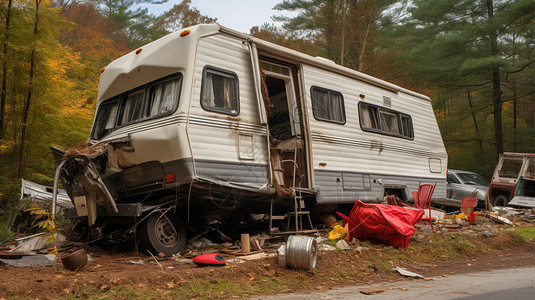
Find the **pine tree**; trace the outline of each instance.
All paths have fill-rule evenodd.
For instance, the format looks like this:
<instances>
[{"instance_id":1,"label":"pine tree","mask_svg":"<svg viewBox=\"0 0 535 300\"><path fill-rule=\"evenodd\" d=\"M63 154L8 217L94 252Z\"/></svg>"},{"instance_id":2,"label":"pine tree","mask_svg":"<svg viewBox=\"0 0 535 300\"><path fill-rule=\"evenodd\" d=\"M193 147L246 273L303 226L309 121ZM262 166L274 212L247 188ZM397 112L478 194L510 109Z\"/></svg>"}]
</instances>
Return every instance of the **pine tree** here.
<instances>
[{"instance_id":1,"label":"pine tree","mask_svg":"<svg viewBox=\"0 0 535 300\"><path fill-rule=\"evenodd\" d=\"M502 111L504 102L510 99L511 88L503 82L513 79L509 74L519 75L528 72L534 61L533 33L532 29L535 16L535 3L531 0L453 0L449 1L433 0L415 0L408 10L407 18L392 27L390 43L402 49L402 58L415 64L415 76L425 79L428 84L447 92L451 95L455 93L467 95L467 89L475 97L491 106L492 110L494 134L493 141L496 153L504 152ZM511 40L513 36L515 41L514 48Z\"/></svg>"}]
</instances>

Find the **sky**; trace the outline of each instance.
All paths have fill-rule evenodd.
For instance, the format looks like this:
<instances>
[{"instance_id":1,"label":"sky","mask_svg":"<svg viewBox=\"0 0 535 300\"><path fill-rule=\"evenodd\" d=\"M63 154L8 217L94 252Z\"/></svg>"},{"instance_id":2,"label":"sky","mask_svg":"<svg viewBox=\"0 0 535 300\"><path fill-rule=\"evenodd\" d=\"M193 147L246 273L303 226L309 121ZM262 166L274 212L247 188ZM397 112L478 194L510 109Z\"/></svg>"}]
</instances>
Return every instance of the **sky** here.
<instances>
[{"instance_id":1,"label":"sky","mask_svg":"<svg viewBox=\"0 0 535 300\"><path fill-rule=\"evenodd\" d=\"M270 17L274 15L279 15L294 16L291 12L273 10L272 8L277 4L282 2L282 0L192 0L190 6L198 9L202 14L213 18L217 18L218 23L226 27L245 33L249 33L249 29L253 26L259 26L265 23L273 24L280 26L281 24L275 23ZM169 0L167 3L159 5L145 5L149 8L149 12L155 15L159 15L173 7L175 4L179 4L183 0Z\"/></svg>"}]
</instances>

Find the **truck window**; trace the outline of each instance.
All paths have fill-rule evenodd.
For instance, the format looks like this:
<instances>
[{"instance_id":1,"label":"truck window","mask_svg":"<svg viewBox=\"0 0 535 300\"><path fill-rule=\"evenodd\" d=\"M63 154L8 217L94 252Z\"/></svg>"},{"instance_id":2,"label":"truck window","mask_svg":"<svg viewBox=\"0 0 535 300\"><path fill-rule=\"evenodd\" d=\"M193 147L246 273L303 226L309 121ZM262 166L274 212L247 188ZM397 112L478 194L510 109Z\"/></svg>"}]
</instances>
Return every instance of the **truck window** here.
<instances>
[{"instance_id":1,"label":"truck window","mask_svg":"<svg viewBox=\"0 0 535 300\"><path fill-rule=\"evenodd\" d=\"M311 89L311 96L313 115L317 120L324 121L341 124L345 124L346 120L345 115L345 110L344 106L343 95L339 92L318 87L314 86Z\"/></svg>"},{"instance_id":2,"label":"truck window","mask_svg":"<svg viewBox=\"0 0 535 300\"><path fill-rule=\"evenodd\" d=\"M206 67L203 72L203 75L201 91L201 106L208 111L212 111L235 116L239 114L238 79L237 75L232 72L212 67Z\"/></svg>"},{"instance_id":3,"label":"truck window","mask_svg":"<svg viewBox=\"0 0 535 300\"><path fill-rule=\"evenodd\" d=\"M502 166L499 173L499 177L510 178L517 178L521 169L523 163L522 159L512 159L504 158Z\"/></svg>"}]
</instances>

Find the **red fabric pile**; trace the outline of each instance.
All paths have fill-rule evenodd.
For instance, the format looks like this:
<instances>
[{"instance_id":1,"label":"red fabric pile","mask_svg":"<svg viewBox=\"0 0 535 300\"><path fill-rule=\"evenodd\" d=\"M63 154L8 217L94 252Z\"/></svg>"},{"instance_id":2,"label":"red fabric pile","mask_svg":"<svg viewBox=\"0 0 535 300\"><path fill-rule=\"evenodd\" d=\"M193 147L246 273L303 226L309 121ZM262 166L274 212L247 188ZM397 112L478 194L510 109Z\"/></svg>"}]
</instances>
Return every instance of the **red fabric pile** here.
<instances>
[{"instance_id":1,"label":"red fabric pile","mask_svg":"<svg viewBox=\"0 0 535 300\"><path fill-rule=\"evenodd\" d=\"M343 218L344 226L348 223L348 229L349 241L356 237L361 240L374 240L392 246L404 248L408 247L412 236L416 230L414 226L422 216L424 212L420 210L408 209L398 206L368 203L364 203L357 199L348 217L337 211L339 216Z\"/></svg>"}]
</instances>

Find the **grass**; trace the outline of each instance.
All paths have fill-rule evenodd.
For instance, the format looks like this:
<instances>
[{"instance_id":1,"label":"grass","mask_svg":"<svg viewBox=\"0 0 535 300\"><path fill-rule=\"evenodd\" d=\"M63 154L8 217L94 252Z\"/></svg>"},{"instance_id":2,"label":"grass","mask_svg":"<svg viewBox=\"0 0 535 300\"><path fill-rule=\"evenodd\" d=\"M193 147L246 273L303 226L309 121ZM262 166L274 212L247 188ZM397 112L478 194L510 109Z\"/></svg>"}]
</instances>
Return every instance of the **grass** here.
<instances>
[{"instance_id":1,"label":"grass","mask_svg":"<svg viewBox=\"0 0 535 300\"><path fill-rule=\"evenodd\" d=\"M535 240L535 227L517 227L512 230L505 232L508 234L512 237L514 241L521 243L531 242Z\"/></svg>"}]
</instances>

